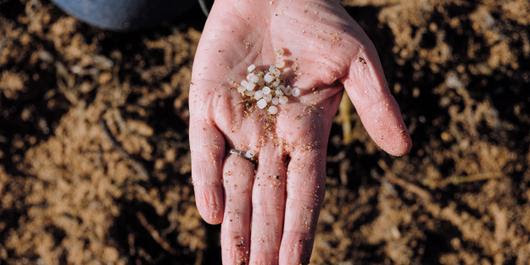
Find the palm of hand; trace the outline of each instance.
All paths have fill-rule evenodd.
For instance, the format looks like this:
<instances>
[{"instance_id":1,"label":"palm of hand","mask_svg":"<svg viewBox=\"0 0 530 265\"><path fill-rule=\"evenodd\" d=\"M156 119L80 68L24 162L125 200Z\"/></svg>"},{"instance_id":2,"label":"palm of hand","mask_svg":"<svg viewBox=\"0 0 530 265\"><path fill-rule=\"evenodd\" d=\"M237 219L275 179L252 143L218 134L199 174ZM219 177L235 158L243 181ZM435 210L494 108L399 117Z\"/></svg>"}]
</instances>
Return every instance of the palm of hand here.
<instances>
[{"instance_id":1,"label":"palm of hand","mask_svg":"<svg viewBox=\"0 0 530 265\"><path fill-rule=\"evenodd\" d=\"M192 170L198 209L208 223L222 223L223 264L242 264L248 261L252 264L298 264L307 262L310 255L314 231L323 194L327 141L332 120L345 87L368 131L378 145L392 154L401 155L411 146L396 104L387 89L376 53L371 43L363 32L338 3L319 0L270 3L266 1L240 1L237 6L220 1L216 2L206 24L195 58L190 96L190 141L192 153ZM292 61L297 76L292 82L303 90L301 96L280 107L279 113L272 119L265 111L257 110L247 112L239 94L231 86L230 80L236 81L242 80L248 65L268 66L276 62L278 48L287 51L286 59ZM257 169L253 163L235 155L228 155L225 146L242 150L251 150L257 154Z\"/></svg>"}]
</instances>

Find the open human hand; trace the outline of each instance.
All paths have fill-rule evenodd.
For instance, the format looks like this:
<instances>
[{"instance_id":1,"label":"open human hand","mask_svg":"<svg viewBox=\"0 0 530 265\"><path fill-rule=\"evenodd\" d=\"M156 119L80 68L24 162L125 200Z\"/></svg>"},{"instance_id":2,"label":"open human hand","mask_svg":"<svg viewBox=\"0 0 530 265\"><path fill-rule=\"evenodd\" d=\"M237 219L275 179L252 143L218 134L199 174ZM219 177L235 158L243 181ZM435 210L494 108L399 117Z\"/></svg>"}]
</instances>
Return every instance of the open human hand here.
<instances>
[{"instance_id":1,"label":"open human hand","mask_svg":"<svg viewBox=\"0 0 530 265\"><path fill-rule=\"evenodd\" d=\"M221 224L222 264L305 264L309 262L316 223L323 199L327 143L332 121L345 88L359 115L364 126L376 144L389 153L398 156L407 153L412 143L402 120L398 106L388 90L375 48L364 32L336 0L216 0L206 23L194 61L189 99L190 113L190 142L192 161L192 173L197 207L204 220L211 224ZM242 101L241 95L233 88L232 81L244 79L248 65L267 66L276 64L278 49L285 50L296 77L289 82L303 90L300 96L279 107L279 112L271 117L266 111L255 108L250 112ZM256 163L227 151L233 148L256 153Z\"/></svg>"}]
</instances>

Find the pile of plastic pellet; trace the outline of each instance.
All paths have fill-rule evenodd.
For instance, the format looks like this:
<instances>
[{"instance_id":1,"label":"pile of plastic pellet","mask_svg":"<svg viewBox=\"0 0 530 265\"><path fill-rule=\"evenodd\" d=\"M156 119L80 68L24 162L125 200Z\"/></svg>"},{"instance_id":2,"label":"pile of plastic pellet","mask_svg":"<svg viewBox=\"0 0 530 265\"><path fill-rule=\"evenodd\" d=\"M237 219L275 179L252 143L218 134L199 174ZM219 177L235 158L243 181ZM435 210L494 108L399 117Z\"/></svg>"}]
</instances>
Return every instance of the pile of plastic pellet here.
<instances>
[{"instance_id":1,"label":"pile of plastic pellet","mask_svg":"<svg viewBox=\"0 0 530 265\"><path fill-rule=\"evenodd\" d=\"M289 96L295 97L299 97L301 92L298 87L292 87L286 84L284 79L285 61L281 60L275 65L272 65L264 71L258 70L254 64L248 66L246 80L242 80L237 87L237 91L242 95L244 99L254 102L257 108L265 110L271 115L277 114L279 110L278 106L287 104L289 100Z\"/></svg>"}]
</instances>

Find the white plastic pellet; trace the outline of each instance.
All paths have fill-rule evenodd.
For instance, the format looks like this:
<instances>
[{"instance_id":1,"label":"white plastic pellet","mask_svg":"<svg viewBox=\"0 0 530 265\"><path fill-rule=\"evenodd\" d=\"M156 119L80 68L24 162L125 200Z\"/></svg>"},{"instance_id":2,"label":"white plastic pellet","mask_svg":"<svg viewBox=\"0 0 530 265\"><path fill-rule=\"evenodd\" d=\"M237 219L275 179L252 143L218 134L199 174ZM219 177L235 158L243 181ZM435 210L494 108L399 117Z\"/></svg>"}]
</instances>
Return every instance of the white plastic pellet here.
<instances>
[{"instance_id":1,"label":"white plastic pellet","mask_svg":"<svg viewBox=\"0 0 530 265\"><path fill-rule=\"evenodd\" d=\"M251 73L247 75L247 80L252 83L257 83L259 82L259 78L258 75L254 74L255 73Z\"/></svg>"},{"instance_id":2,"label":"white plastic pellet","mask_svg":"<svg viewBox=\"0 0 530 265\"><path fill-rule=\"evenodd\" d=\"M267 102L271 102L272 100L272 95L271 94L267 94L263 96L263 100L264 98L266 101Z\"/></svg>"},{"instance_id":3,"label":"white plastic pellet","mask_svg":"<svg viewBox=\"0 0 530 265\"><path fill-rule=\"evenodd\" d=\"M256 100L261 100L259 99L263 98L263 94L262 90L257 90L254 94L255 101Z\"/></svg>"},{"instance_id":4,"label":"white plastic pellet","mask_svg":"<svg viewBox=\"0 0 530 265\"><path fill-rule=\"evenodd\" d=\"M292 91L292 95L295 97L299 97L301 93L300 89L298 87L294 87Z\"/></svg>"},{"instance_id":5,"label":"white plastic pellet","mask_svg":"<svg viewBox=\"0 0 530 265\"><path fill-rule=\"evenodd\" d=\"M257 67L253 64L252 64L248 66L247 71L248 73L249 71L249 73L254 71L256 68Z\"/></svg>"},{"instance_id":6,"label":"white plastic pellet","mask_svg":"<svg viewBox=\"0 0 530 265\"><path fill-rule=\"evenodd\" d=\"M283 83L282 76L287 74L291 71L287 61L283 58L284 50L280 49L275 51L277 54L276 63L268 66L267 70L257 70L256 65L252 64L247 67L247 71L246 80L242 80L238 86L237 84L237 91L243 95L246 99L250 98L256 105L258 109L267 110L268 114L275 115L279 112L279 105L283 105L288 104L289 99L288 96L300 97L301 93L301 89L298 87L292 87ZM245 158L253 159L255 155L251 150L244 153Z\"/></svg>"},{"instance_id":7,"label":"white plastic pellet","mask_svg":"<svg viewBox=\"0 0 530 265\"><path fill-rule=\"evenodd\" d=\"M274 77L271 73L266 73L264 77L264 81L267 83L272 83L270 82L274 81L275 78Z\"/></svg>"},{"instance_id":8,"label":"white plastic pellet","mask_svg":"<svg viewBox=\"0 0 530 265\"><path fill-rule=\"evenodd\" d=\"M280 98L279 96L279 102L282 106L283 105L287 104L288 100L289 99L285 96L281 96Z\"/></svg>"},{"instance_id":9,"label":"white plastic pellet","mask_svg":"<svg viewBox=\"0 0 530 265\"><path fill-rule=\"evenodd\" d=\"M247 91L251 91L255 89L254 88L256 87L256 84L251 82L248 82L246 87Z\"/></svg>"},{"instance_id":10,"label":"white plastic pellet","mask_svg":"<svg viewBox=\"0 0 530 265\"><path fill-rule=\"evenodd\" d=\"M259 109L264 109L267 105L267 103L265 99L263 98L259 100L258 100L256 104Z\"/></svg>"},{"instance_id":11,"label":"white plastic pellet","mask_svg":"<svg viewBox=\"0 0 530 265\"><path fill-rule=\"evenodd\" d=\"M268 109L268 113L272 115L274 115L278 113L278 108L275 106L270 106Z\"/></svg>"},{"instance_id":12,"label":"white plastic pellet","mask_svg":"<svg viewBox=\"0 0 530 265\"><path fill-rule=\"evenodd\" d=\"M244 158L250 159L254 159L255 154L254 153L253 151L249 150L250 151L246 151L244 155L246 157Z\"/></svg>"}]
</instances>

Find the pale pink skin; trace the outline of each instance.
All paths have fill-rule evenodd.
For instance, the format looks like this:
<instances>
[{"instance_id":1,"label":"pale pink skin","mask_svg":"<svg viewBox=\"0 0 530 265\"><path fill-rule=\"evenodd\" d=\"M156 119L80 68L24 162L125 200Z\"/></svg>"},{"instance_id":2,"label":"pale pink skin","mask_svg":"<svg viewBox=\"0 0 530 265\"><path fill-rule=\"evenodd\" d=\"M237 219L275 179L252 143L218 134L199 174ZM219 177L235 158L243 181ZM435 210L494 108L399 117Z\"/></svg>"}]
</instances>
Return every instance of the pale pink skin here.
<instances>
[{"instance_id":1,"label":"pale pink skin","mask_svg":"<svg viewBox=\"0 0 530 265\"><path fill-rule=\"evenodd\" d=\"M192 160L192 173L197 207L203 219L210 224L221 224L222 264L307 264L311 253L315 228L323 198L327 144L332 120L337 110L344 88L354 105L366 129L376 144L391 155L400 156L406 154L411 146L411 141L401 117L399 108L388 89L377 53L373 44L359 26L345 11L338 1L332 0L216 0L205 26L194 61L190 94L190 140ZM240 95L231 87L230 82L244 80L248 64L260 66L275 64L277 48L288 50L288 58L297 64L299 75L294 84L302 88L302 96L297 100L290 98L289 103L280 107L275 127L272 132L264 130L264 111L258 110L244 116ZM251 162L228 152L229 148L253 150L257 153L257 167Z\"/></svg>"}]
</instances>

